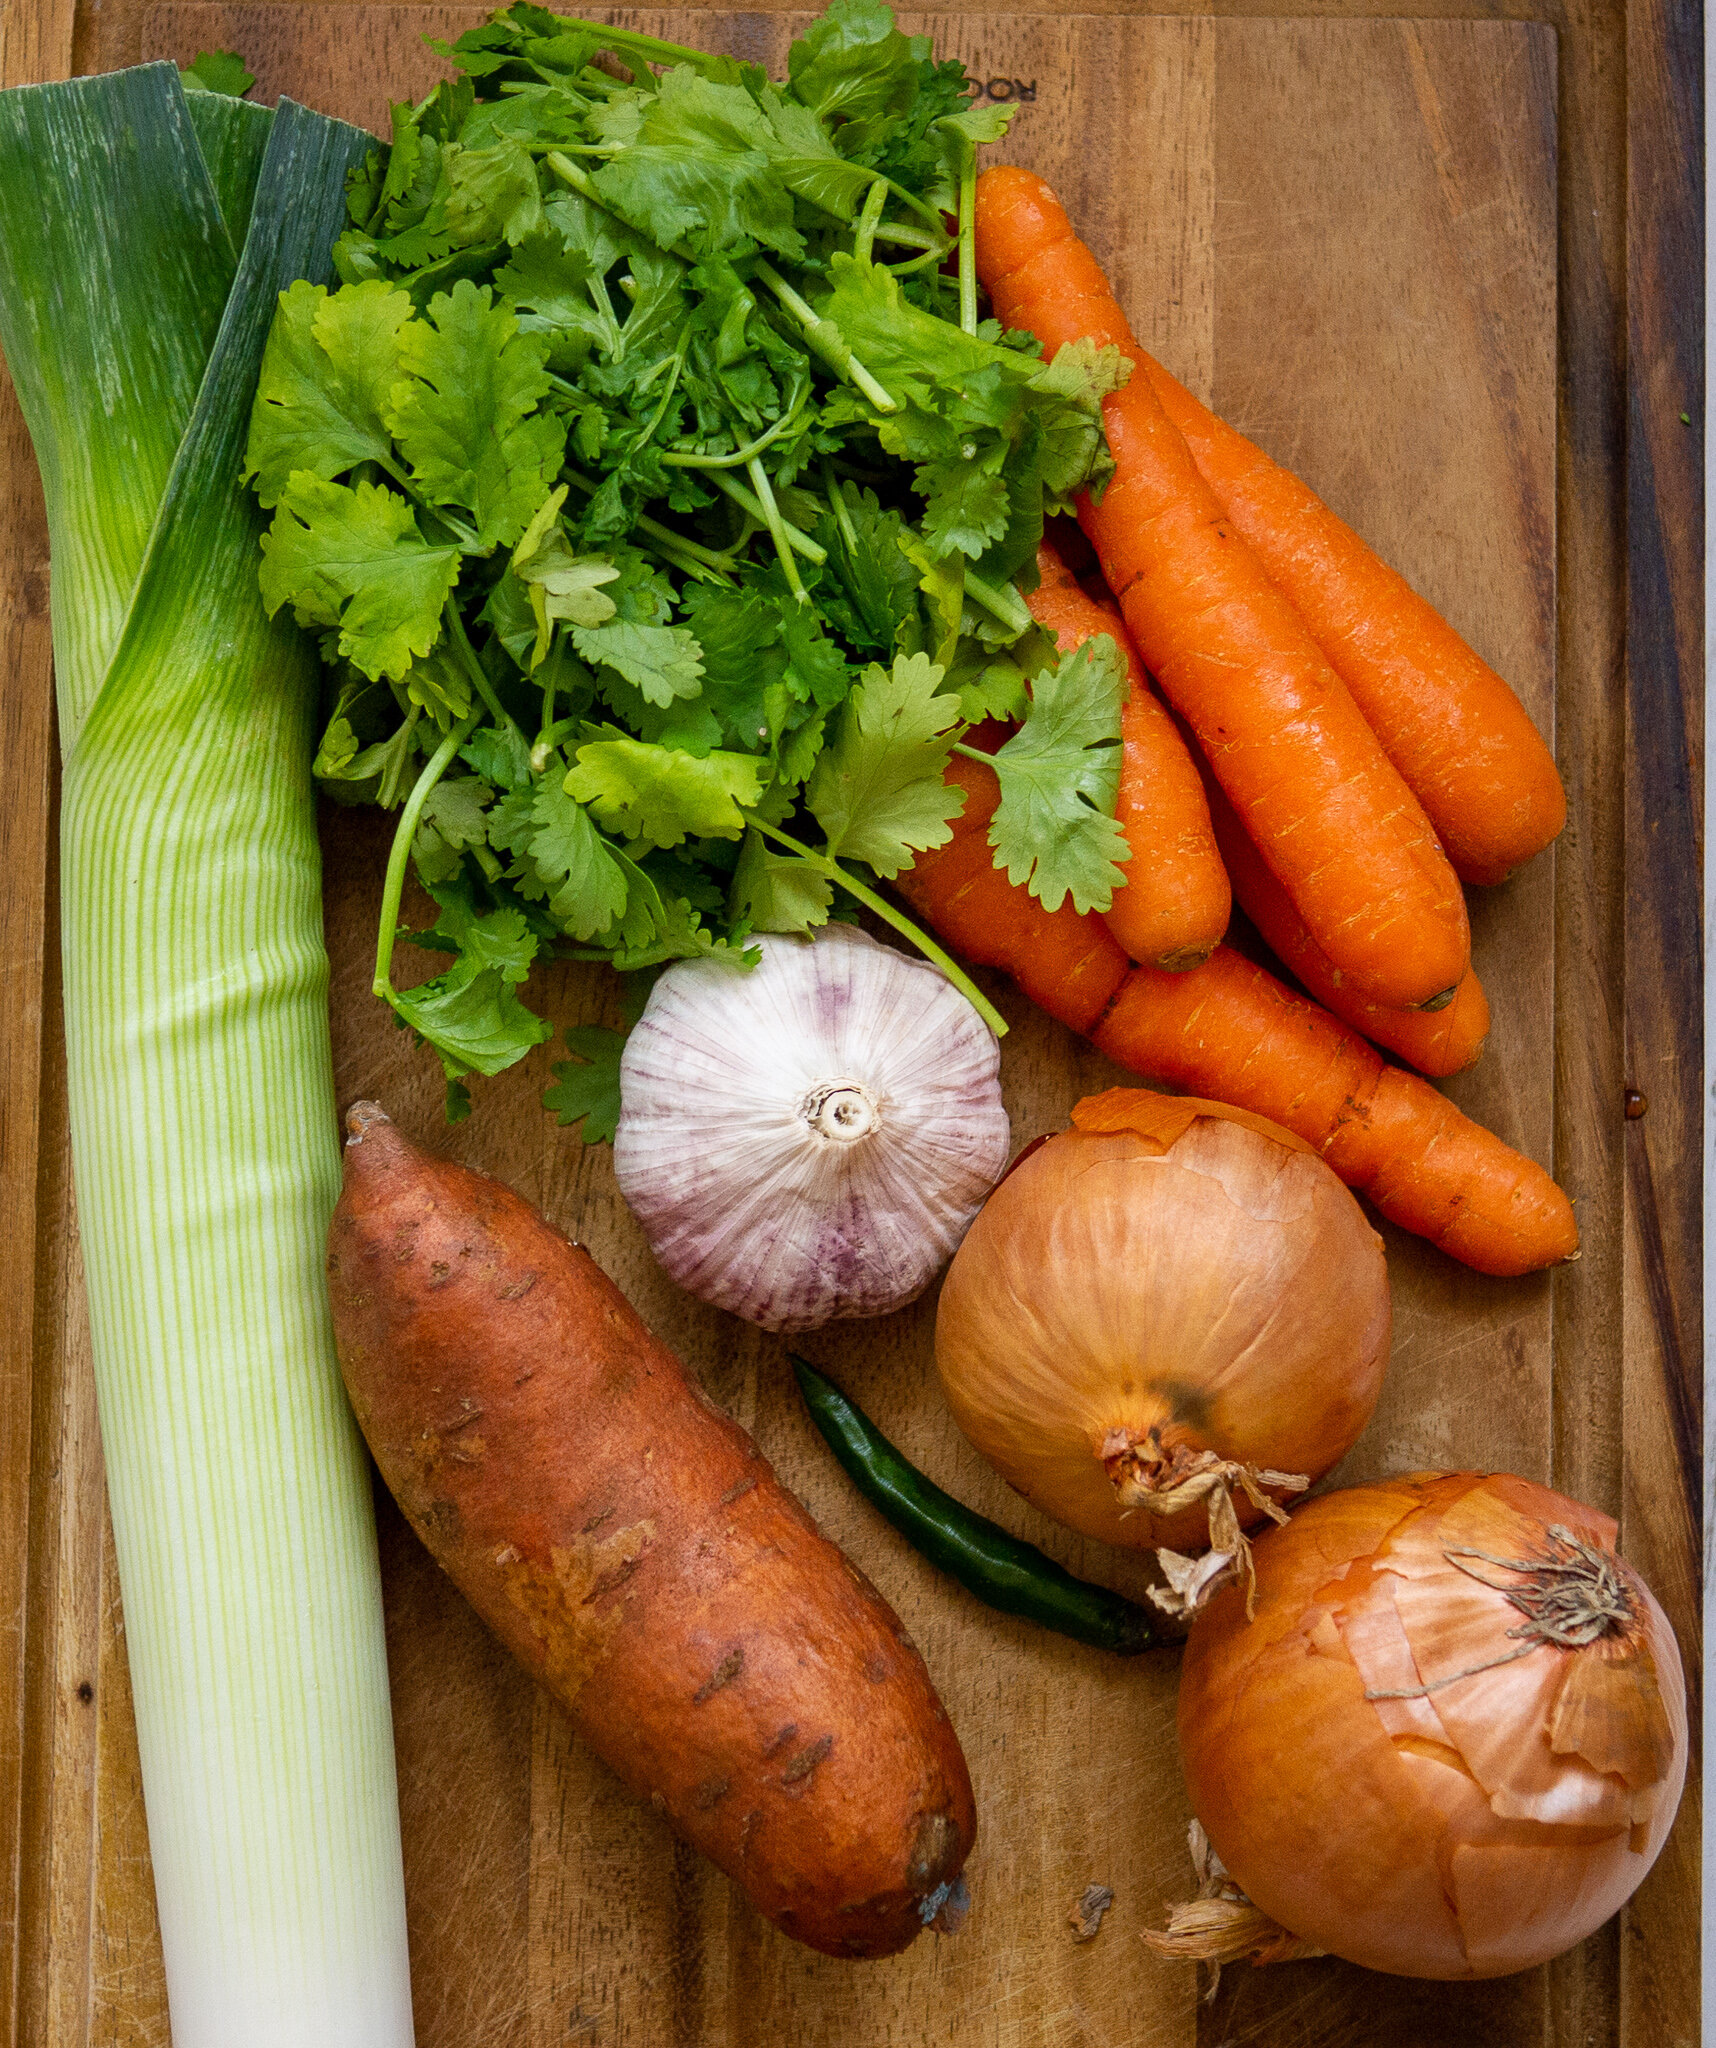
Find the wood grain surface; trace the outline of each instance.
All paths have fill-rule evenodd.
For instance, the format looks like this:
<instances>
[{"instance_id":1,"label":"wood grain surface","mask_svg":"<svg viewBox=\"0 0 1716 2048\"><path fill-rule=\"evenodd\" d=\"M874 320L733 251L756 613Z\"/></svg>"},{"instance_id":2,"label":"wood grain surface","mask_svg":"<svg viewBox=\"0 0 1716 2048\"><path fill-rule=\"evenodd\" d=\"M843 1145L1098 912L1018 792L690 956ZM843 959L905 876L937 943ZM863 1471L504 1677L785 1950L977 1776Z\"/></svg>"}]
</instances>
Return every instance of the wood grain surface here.
<instances>
[{"instance_id":1,"label":"wood grain surface","mask_svg":"<svg viewBox=\"0 0 1716 2048\"><path fill-rule=\"evenodd\" d=\"M1671 123L1638 141L1662 188L1634 195L1633 250L1665 216L1680 239L1626 271L1616 193L1600 158L1617 106L1600 74L1614 23L1570 16L1559 84L1554 33L1530 24L959 14L919 20L997 96L1026 98L1007 153L1051 176L1112 271L1143 339L1221 411L1298 469L1434 599L1558 732L1575 818L1557 852L1474 904L1474 945L1498 1019L1484 1065L1450 1087L1467 1109L1555 1168L1579 1204L1587 1257L1559 1277L1492 1283L1391 1236L1398 1336L1382 1410L1343 1473L1479 1463L1549 1479L1626 1516L1624 1535L1696 1659L1696 1029L1684 995L1697 957L1695 599L1682 393L1697 364L1684 326L1653 326L1653 261L1689 260L1675 177L1689 130L1673 62L1655 66ZM1550 1969L1479 1987L1412 1986L1331 1963L1228 1972L1213 2004L1135 1938L1188 1883L1168 1657L1127 1667L993 1616L935 1577L852 1495L799 1415L777 1342L684 1299L656 1271L614 1190L606 1152L571 1146L534 1105L550 1053L481 1092L470 1124L445 1133L433 1063L410 1053L367 995L383 821L331 812L324 830L340 1095L379 1093L411 1129L503 1174L584 1240L902 1611L961 1729L979 1793L978 1910L964 1936L858 1969L807 1955L759 1924L728 1886L623 1793L487 1637L383 1500L381 1509L420 2041L428 2048L602 2044L1145 2044L1461 2048L1468 2042L1687 2044L1697 2034L1696 1796L1626 1923ZM5 830L7 958L41 1000L0 1069L0 1156L25 1224L10 1231L0 1465L0 1548L8 1628L0 1744L0 1882L14 1882L12 2048L165 2043L166 2021L81 1308L51 956L41 962L48 787L42 539L12 412L1 512L22 538L0 562L0 726L23 780ZM275 90L369 123L438 70L420 40L481 18L469 8L179 5L80 10L77 68L236 46ZM1136 1589L1141 1567L1041 1521L975 1459L944 1413L929 1370L930 1304L811 1342L911 1454L957 1491L1087 1574ZM1627 644L1632 783L1623 785L1621 439L1616 322L1636 316L1672 360L1636 401L1632 504L1667 507L1651 557L1634 534L1634 605L1660 594L1670 622ZM997 987L1012 1022L1003 1068L1016 1142L1059 1125L1077 1096L1116 1077L1094 1053ZM629 13L615 18L779 63L787 17ZM1622 1014L1652 1105L1621 1175ZM611 1020L601 979L562 969L547 1002L557 1021ZM8 80L63 64L66 24L21 40L1 13ZM1064 1914L1090 1880L1112 1884L1117 1902L1097 1942L1075 1946ZM1677 876L1647 854L1621 879L1623 791L1637 848L1671 837ZM1669 18L1641 34L1645 56L1685 31ZM1579 144L1557 155L1558 106Z\"/></svg>"}]
</instances>

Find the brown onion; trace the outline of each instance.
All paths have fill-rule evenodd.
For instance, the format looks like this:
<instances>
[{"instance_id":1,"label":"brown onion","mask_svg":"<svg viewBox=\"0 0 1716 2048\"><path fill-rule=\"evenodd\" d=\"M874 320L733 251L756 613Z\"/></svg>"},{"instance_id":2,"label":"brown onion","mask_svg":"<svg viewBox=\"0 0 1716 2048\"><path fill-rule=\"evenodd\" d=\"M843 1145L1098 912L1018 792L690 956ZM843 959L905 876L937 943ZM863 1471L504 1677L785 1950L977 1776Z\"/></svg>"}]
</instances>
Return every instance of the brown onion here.
<instances>
[{"instance_id":1,"label":"brown onion","mask_svg":"<svg viewBox=\"0 0 1716 2048\"><path fill-rule=\"evenodd\" d=\"M1053 1136L1017 1164L979 1214L950 1267L939 1305L935 1355L947 1399L966 1436L1027 1500L1082 1533L1130 1547L1201 1547L1211 1536L1243 1552L1234 1518L1255 1524L1279 1495L1323 1474L1350 1448L1373 1412L1388 1351L1390 1312L1383 1248L1350 1193L1314 1153L1285 1131L1220 1105L1127 1088L1079 1104L1073 1131Z\"/></svg>"},{"instance_id":2,"label":"brown onion","mask_svg":"<svg viewBox=\"0 0 1716 2048\"><path fill-rule=\"evenodd\" d=\"M1252 1921L1250 1937L1222 1947L1217 1900L1195 1909L1201 1928L1152 1940L1169 1952L1231 1959L1270 1932L1384 1972L1439 1979L1490 1977L1530 1967L1566 1950L1612 1915L1640 1883L1666 1839L1685 1777L1688 1730L1679 1647L1644 1581L1614 1554L1614 1522L1542 1486L1507 1476L1417 1474L1332 1494L1310 1503L1256 1544L1257 1618L1233 1590L1217 1595L1192 1627L1178 1702L1182 1758L1193 1808Z\"/></svg>"}]
</instances>

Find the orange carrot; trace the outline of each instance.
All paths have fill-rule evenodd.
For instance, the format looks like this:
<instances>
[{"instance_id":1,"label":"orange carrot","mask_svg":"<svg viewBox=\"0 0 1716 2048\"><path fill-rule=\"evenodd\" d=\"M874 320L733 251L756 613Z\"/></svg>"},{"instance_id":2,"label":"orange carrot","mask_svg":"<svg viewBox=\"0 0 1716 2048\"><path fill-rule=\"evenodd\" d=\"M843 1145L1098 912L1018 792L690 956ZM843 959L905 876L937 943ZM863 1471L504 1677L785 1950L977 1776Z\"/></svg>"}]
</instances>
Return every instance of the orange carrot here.
<instances>
[{"instance_id":1,"label":"orange carrot","mask_svg":"<svg viewBox=\"0 0 1716 2048\"><path fill-rule=\"evenodd\" d=\"M1468 1119L1424 1080L1385 1064L1359 1035L1223 945L1202 966L1179 975L1131 964L1095 912L1081 916L1067 905L1052 915L992 866L985 829L998 795L992 775L979 764L956 759L947 775L968 791L968 806L947 846L924 852L895 885L922 918L967 959L1006 970L1048 1012L1087 1036L1107 1055L1138 1074L1269 1117L1314 1147L1341 1178L1367 1196L1384 1216L1487 1275L1518 1275L1569 1260L1578 1254L1578 1233L1567 1197L1541 1168Z\"/></svg>"},{"instance_id":2,"label":"orange carrot","mask_svg":"<svg viewBox=\"0 0 1716 2048\"><path fill-rule=\"evenodd\" d=\"M1488 1275L1517 1275L1571 1259L1578 1251L1578 1233L1567 1197L1542 1169L1470 1120L1424 1080L1383 1062L1358 1034L1224 945L1201 968L1180 977L1136 967L1091 1036L1100 1049L1135 1071L1267 1116L1313 1145L1342 1179L1366 1195L1385 1216Z\"/></svg>"},{"instance_id":3,"label":"orange carrot","mask_svg":"<svg viewBox=\"0 0 1716 2048\"><path fill-rule=\"evenodd\" d=\"M1331 963L1369 1000L1404 1009L1447 997L1467 970L1469 935L1460 888L1421 810L1295 610L1229 524L1143 373L1104 402L1104 423L1117 468L1099 504L1082 499L1078 511L1146 664L1189 724L1251 835ZM1036 333L1050 351L1085 335L1136 358L1141 353L1093 256L1077 238L1050 188L1030 173L1002 165L978 181L976 232L978 268L1004 324Z\"/></svg>"},{"instance_id":4,"label":"orange carrot","mask_svg":"<svg viewBox=\"0 0 1716 2048\"><path fill-rule=\"evenodd\" d=\"M1063 653L1104 632L1114 638L1127 667L1128 693L1122 716L1122 758L1115 814L1133 850L1125 865L1126 881L1106 915L1109 929L1133 958L1177 972L1202 963L1227 931L1232 894L1216 848L1202 781L1169 714L1152 691L1118 609L1094 602L1078 585L1054 546L1046 540L1038 549L1039 585L1026 600L1034 618L1054 635Z\"/></svg>"},{"instance_id":5,"label":"orange carrot","mask_svg":"<svg viewBox=\"0 0 1716 2048\"><path fill-rule=\"evenodd\" d=\"M1442 1077L1464 1070L1480 1057L1490 1027L1490 1007L1475 970L1469 968L1448 1005L1436 1012L1387 1009L1358 998L1339 978L1306 929L1291 902L1247 836L1221 790L1211 782L1206 791L1216 840L1239 903L1275 955L1324 1007L1425 1074Z\"/></svg>"},{"instance_id":6,"label":"orange carrot","mask_svg":"<svg viewBox=\"0 0 1716 2048\"><path fill-rule=\"evenodd\" d=\"M1139 353L1140 366L1232 524L1298 610L1426 813L1456 871L1468 882L1495 883L1554 839L1565 823L1566 800L1552 754L1513 690L1406 581L1388 566L1303 483L1210 411L1147 354Z\"/></svg>"}]
</instances>

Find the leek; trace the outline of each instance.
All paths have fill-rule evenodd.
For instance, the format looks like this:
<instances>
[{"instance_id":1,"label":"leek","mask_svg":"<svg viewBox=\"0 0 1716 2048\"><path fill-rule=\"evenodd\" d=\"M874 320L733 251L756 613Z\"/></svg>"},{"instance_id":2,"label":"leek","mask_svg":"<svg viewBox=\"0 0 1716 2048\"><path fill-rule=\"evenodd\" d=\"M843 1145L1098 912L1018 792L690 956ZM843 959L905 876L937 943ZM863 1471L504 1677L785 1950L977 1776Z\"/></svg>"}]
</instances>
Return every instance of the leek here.
<instances>
[{"instance_id":1,"label":"leek","mask_svg":"<svg viewBox=\"0 0 1716 2048\"><path fill-rule=\"evenodd\" d=\"M323 1239L339 1176L310 776L317 665L313 645L263 612L254 574L259 520L239 482L252 390L278 292L298 276L325 277L347 174L371 139L285 102L273 114L207 93L187 99L170 65L0 94L0 336L43 470L50 522L56 687L65 770L61 834L64 972L73 1152L100 1409L175 2048L406 2048L412 2035L390 1713L368 1469L339 1381L322 1279Z\"/></svg>"}]
</instances>

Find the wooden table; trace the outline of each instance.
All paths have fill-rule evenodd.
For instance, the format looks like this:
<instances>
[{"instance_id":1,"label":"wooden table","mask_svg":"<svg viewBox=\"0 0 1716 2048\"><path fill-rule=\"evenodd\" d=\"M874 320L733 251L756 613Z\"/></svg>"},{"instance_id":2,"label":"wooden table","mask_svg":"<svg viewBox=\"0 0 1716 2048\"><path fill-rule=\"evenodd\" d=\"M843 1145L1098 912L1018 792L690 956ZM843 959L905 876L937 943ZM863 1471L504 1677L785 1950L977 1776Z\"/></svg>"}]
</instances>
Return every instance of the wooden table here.
<instances>
[{"instance_id":1,"label":"wooden table","mask_svg":"<svg viewBox=\"0 0 1716 2048\"><path fill-rule=\"evenodd\" d=\"M1620 1516L1623 1547L1661 1596L1698 1671L1701 1045L1699 801L1702 783L1702 207L1698 13L1686 0L1586 1L1506 12L1549 25L1520 89L1552 102L1559 336L1549 592L1558 748L1573 815L1532 911L1542 1016L1555 1018L1552 1072L1508 1110L1506 1074L1484 1084L1580 1200L1587 1257L1529 1339L1546 1405L1530 1439L1534 1474ZM787 1981L750 1936L685 1948L672 1927L720 1922L719 1880L681 1851L665 1898L639 1844L636 1812L576 1750L563 1722L502 1668L450 1705L434 1686L438 1668L488 1668L478 1629L385 1508L383 1530L402 1757L436 1755L457 1777L406 1780L422 2042L448 2048L620 2040L667 2048L758 2038L847 2043L963 2041L1444 2048L1467 2042L1689 2048L1698 2026L1697 1783L1667 1852L1628 1913L1549 1970L1471 1990L1400 1985L1329 1963L1228 1975L1213 2006L1143 1964L1132 1935L1154 1898L1098 1940L1105 1989L1093 2002L1059 1951L1037 1994L1011 2014L954 1987L924 1944L921 1998L852 1974ZM92 1399L84 1374L54 963L46 546L39 502L14 491L0 502L0 735L10 785L0 819L1 924L14 1028L0 1040L0 1331L0 1914L8 1928L5 2048L157 2048L167 2037ZM0 82L20 82L123 60L126 19L66 0L7 0L0 14ZM624 1261L624 1232L598 1163L571 1165L542 1142L501 1163L539 1197L595 1213L590 1241ZM1167 1739L1172 1679L1127 1693L1069 1661L1093 1741ZM1107 1077L1102 1064L1016 1005L1034 1112ZM1167 1810L1126 1809L1122 1773L1102 1826L1158 1831L1157 1890L1171 1896L1180 1874ZM329 905L336 963L373 911L372 890L335 879ZM1431 97L1417 106L1454 217L1470 194ZM1034 1885L1072 1882L1086 1845L1039 1842L1017 1868ZM1470 6L1344 4L1310 8L1327 19L1468 19ZM661 1292L643 1304L708 1372L707 1327ZM757 1406L759 1352L740 1347L714 1389L744 1412ZM878 1540L858 1509L816 1502L836 1533L870 1564ZM889 1593L932 1610L946 1598L891 1550ZM0 412L0 476L28 474L22 429L9 396ZM436 1856L435 1815L482 1815L489 1834ZM373 834L348 821L329 843L355 875L373 858ZM768 1441L793 1484L816 1483L809 1445ZM591 2001L576 1962L606 1943L614 1966ZM1197 308L1178 307L1156 343L1194 346ZM364 1026L338 1046L345 1074L364 1064ZM606 1891L564 1875L595 1849ZM1262 1L1213 13L1234 21L1275 12ZM1477 65L1460 89L1507 93ZM581 1841L561 1839L572 1784ZM1206 10L1168 7L1193 38ZM503 1880L477 1893L462 1878L485 1867ZM1056 1919L1066 1903L1044 1892L1030 1910ZM455 1973L434 1966L446 1943L464 1958ZM954 1457L946 1432L915 1447Z\"/></svg>"}]
</instances>

